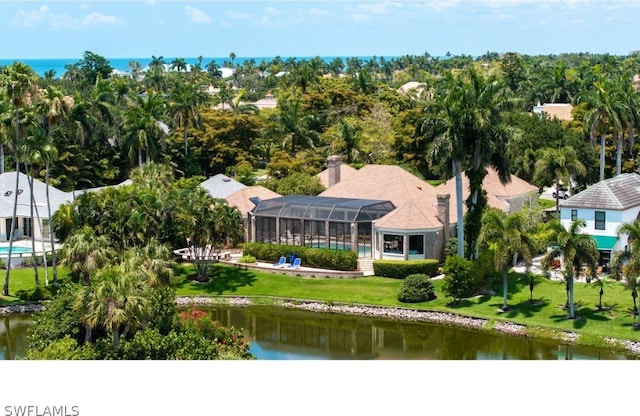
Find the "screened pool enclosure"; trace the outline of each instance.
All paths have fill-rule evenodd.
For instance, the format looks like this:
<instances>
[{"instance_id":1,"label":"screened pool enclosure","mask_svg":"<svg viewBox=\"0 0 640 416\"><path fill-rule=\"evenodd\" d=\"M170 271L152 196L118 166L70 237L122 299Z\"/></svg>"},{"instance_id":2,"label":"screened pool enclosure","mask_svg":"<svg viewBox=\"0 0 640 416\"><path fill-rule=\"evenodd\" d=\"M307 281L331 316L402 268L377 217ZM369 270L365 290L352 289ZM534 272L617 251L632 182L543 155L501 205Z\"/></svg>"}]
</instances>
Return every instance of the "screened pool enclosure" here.
<instances>
[{"instance_id":1,"label":"screened pool enclosure","mask_svg":"<svg viewBox=\"0 0 640 416\"><path fill-rule=\"evenodd\" d=\"M254 209L250 212L252 241L276 244L303 245L310 247L357 251L361 257L372 257L372 223L396 208L390 201L312 196L292 195L259 201Z\"/></svg>"}]
</instances>

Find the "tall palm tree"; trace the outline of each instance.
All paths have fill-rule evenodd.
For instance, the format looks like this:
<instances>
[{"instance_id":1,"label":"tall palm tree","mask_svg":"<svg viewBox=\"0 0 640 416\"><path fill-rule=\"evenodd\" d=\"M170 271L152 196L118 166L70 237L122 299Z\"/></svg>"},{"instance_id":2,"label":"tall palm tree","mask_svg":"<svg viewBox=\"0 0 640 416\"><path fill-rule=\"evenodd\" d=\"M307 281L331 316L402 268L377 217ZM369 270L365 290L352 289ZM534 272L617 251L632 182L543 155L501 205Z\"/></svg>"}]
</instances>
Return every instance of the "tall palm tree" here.
<instances>
[{"instance_id":1,"label":"tall palm tree","mask_svg":"<svg viewBox=\"0 0 640 416\"><path fill-rule=\"evenodd\" d=\"M586 168L579 159L574 149L570 145L559 149L549 148L541 149L541 153L540 158L536 161L534 171L534 182L550 185L554 182L559 189L559 183L569 184L571 176L576 175L582 175L586 173ZM559 201L560 193L556 190L556 215L559 215Z\"/></svg>"},{"instance_id":2,"label":"tall palm tree","mask_svg":"<svg viewBox=\"0 0 640 416\"><path fill-rule=\"evenodd\" d=\"M22 139L24 127L21 118L24 117L25 108L30 104L31 98L36 93L36 82L37 76L30 67L20 62L15 62L5 69L5 75L3 78L3 86L4 94L10 102L14 113L14 122L15 134L14 141L16 149ZM7 266L3 291L4 296L9 296L9 281L11 266L10 268L14 238L14 231L16 227L16 217L18 201L18 196L20 164L20 160L16 156L16 180L14 192L14 201L9 242Z\"/></svg>"},{"instance_id":3,"label":"tall palm tree","mask_svg":"<svg viewBox=\"0 0 640 416\"><path fill-rule=\"evenodd\" d=\"M620 99L620 93L616 88L615 83L602 75L599 80L595 81L592 89L588 90L577 98L577 102L585 102L589 109L585 114L584 119L584 124L590 136L592 145L595 149L595 135L600 134L600 181L604 180L605 154L605 140L607 132L612 131L616 138L622 134L623 124L621 116L624 114L624 106Z\"/></svg>"},{"instance_id":4,"label":"tall palm tree","mask_svg":"<svg viewBox=\"0 0 640 416\"><path fill-rule=\"evenodd\" d=\"M559 221L553 223L554 231L554 236L550 244L551 248L543 258L542 263L547 266L558 256L562 256L563 270L567 281L569 316L571 319L575 319L574 304L574 276L579 277L582 265L586 265L595 279L598 258L599 254L595 240L587 234L580 233L580 231L587 223L582 219L577 219L571 223L568 230L563 227Z\"/></svg>"},{"instance_id":5,"label":"tall palm tree","mask_svg":"<svg viewBox=\"0 0 640 416\"><path fill-rule=\"evenodd\" d=\"M522 211L511 214L507 214L500 210L496 209L488 209L483 216L483 223L478 242L479 245L493 245L494 253L494 264L501 269L503 277L503 311L508 309L507 299L508 291L508 271L513 265L518 256L522 256L526 263L530 265L532 260L535 248L535 243L528 233L528 220Z\"/></svg>"},{"instance_id":6,"label":"tall palm tree","mask_svg":"<svg viewBox=\"0 0 640 416\"><path fill-rule=\"evenodd\" d=\"M314 128L315 116L310 114L306 114L304 110L302 100L296 97L291 97L278 101L278 112L272 115L272 135L283 138L283 143L289 143L289 152L291 156L295 156L298 146L315 147L315 143L319 137L319 133Z\"/></svg>"},{"instance_id":7,"label":"tall palm tree","mask_svg":"<svg viewBox=\"0 0 640 416\"><path fill-rule=\"evenodd\" d=\"M52 229L52 218L49 187L50 189L50 168L51 162L57 159L58 152L52 139L52 133L58 126L60 121L66 119L70 114L73 109L74 101L72 97L64 95L61 90L53 86L50 86L44 91L42 103L40 110L46 121L46 128L48 140L41 144L40 153L45 165L45 177L47 208L47 214L49 226L49 235L51 252L53 279L54 286L58 284L57 273L56 255L54 237Z\"/></svg>"},{"instance_id":8,"label":"tall palm tree","mask_svg":"<svg viewBox=\"0 0 640 416\"><path fill-rule=\"evenodd\" d=\"M164 133L160 124L163 120L165 105L163 97L159 94L151 92L146 97L136 96L133 103L126 108L123 115L124 121L123 125L129 149L129 156L133 158L133 154L137 154L138 167L142 167L143 152L146 152L146 163L149 164L152 158L156 154L159 147L164 148Z\"/></svg>"},{"instance_id":9,"label":"tall palm tree","mask_svg":"<svg viewBox=\"0 0 640 416\"><path fill-rule=\"evenodd\" d=\"M185 158L188 154L188 130L190 125L197 127L201 125L201 120L200 107L209 100L208 94L202 89L200 84L187 80L179 80L174 85L170 92L169 97L170 102L168 110L170 115L173 119L176 128L182 128L185 151Z\"/></svg>"},{"instance_id":10,"label":"tall palm tree","mask_svg":"<svg viewBox=\"0 0 640 416\"><path fill-rule=\"evenodd\" d=\"M506 165L505 151L507 143L514 133L505 123L502 116L503 111L513 107L514 101L507 94L507 90L495 76L484 78L471 67L458 75L448 72L443 78L438 98L426 107L427 119L420 124L421 131L433 140L428 157L432 164L438 166L446 179L450 178L452 172L456 182L458 246L458 254L463 255L464 234L463 227L468 229L467 244L474 250L486 199L482 192L482 183L487 173L486 166L493 166L498 173L500 179L504 184L510 180L510 175ZM467 201L469 226L463 222L462 172L463 168L470 181L470 195ZM452 170L447 170L450 165Z\"/></svg>"},{"instance_id":11,"label":"tall palm tree","mask_svg":"<svg viewBox=\"0 0 640 416\"><path fill-rule=\"evenodd\" d=\"M184 71L185 73L187 70L187 64L184 58L175 58L171 63L171 69L174 69L180 72Z\"/></svg>"},{"instance_id":12,"label":"tall palm tree","mask_svg":"<svg viewBox=\"0 0 640 416\"><path fill-rule=\"evenodd\" d=\"M157 57L152 55L151 61L148 65L149 69L152 70L159 70L160 72L164 71L164 66L166 63L163 56L159 56Z\"/></svg>"}]
</instances>

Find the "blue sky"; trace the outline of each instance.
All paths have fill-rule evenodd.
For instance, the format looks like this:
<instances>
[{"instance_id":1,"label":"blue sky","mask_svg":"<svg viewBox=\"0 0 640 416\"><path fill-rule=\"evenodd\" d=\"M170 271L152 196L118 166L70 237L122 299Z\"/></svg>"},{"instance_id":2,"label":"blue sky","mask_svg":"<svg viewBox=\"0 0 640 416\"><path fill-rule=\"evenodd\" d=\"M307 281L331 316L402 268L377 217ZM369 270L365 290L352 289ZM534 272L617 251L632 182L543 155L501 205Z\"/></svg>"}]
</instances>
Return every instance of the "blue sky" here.
<instances>
[{"instance_id":1,"label":"blue sky","mask_svg":"<svg viewBox=\"0 0 640 416\"><path fill-rule=\"evenodd\" d=\"M503 52L513 51L531 55L570 52L608 53L622 56L640 48L640 0L486 0L328 1L241 1L8 1L0 0L0 59L79 58L88 50L109 58L162 56L167 57L228 57L231 51L239 57L383 56L420 55L426 52L432 55L459 54L480 55L488 51Z\"/></svg>"}]
</instances>

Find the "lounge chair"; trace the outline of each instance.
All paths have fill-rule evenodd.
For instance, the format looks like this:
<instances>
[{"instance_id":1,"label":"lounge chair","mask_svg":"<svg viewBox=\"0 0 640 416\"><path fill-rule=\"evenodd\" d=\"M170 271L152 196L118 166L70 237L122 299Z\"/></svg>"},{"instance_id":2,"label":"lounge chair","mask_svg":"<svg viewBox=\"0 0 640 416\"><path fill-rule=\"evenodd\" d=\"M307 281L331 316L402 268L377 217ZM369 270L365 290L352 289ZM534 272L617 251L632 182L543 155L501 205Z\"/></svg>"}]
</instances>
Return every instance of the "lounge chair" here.
<instances>
[{"instance_id":1,"label":"lounge chair","mask_svg":"<svg viewBox=\"0 0 640 416\"><path fill-rule=\"evenodd\" d=\"M286 260L285 256L281 256L278 262L273 264L273 267L282 267L286 265Z\"/></svg>"},{"instance_id":2,"label":"lounge chair","mask_svg":"<svg viewBox=\"0 0 640 416\"><path fill-rule=\"evenodd\" d=\"M297 259L296 257L292 264L291 264L286 267L293 269L298 269L301 265L301 258L298 257Z\"/></svg>"}]
</instances>

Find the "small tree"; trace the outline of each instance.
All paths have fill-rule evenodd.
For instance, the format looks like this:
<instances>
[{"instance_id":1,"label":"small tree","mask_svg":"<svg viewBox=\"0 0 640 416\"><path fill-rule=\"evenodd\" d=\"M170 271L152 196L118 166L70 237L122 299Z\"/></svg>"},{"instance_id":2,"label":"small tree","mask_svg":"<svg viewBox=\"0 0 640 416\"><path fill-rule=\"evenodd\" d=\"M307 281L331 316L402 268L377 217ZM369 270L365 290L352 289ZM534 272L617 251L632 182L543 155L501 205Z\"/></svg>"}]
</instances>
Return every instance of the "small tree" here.
<instances>
[{"instance_id":1,"label":"small tree","mask_svg":"<svg viewBox=\"0 0 640 416\"><path fill-rule=\"evenodd\" d=\"M604 292L604 288L607 287L611 287L613 284L611 280L608 277L604 276L599 276L595 278L595 280L590 283L590 285L598 289L599 289L599 300L598 309L602 311L602 299Z\"/></svg>"},{"instance_id":2,"label":"small tree","mask_svg":"<svg viewBox=\"0 0 640 416\"><path fill-rule=\"evenodd\" d=\"M473 263L469 260L463 258L457 255L448 258L445 263L444 270L445 276L442 287L443 292L452 297L455 302L472 295L475 289L473 276L472 272L473 268Z\"/></svg>"}]
</instances>

